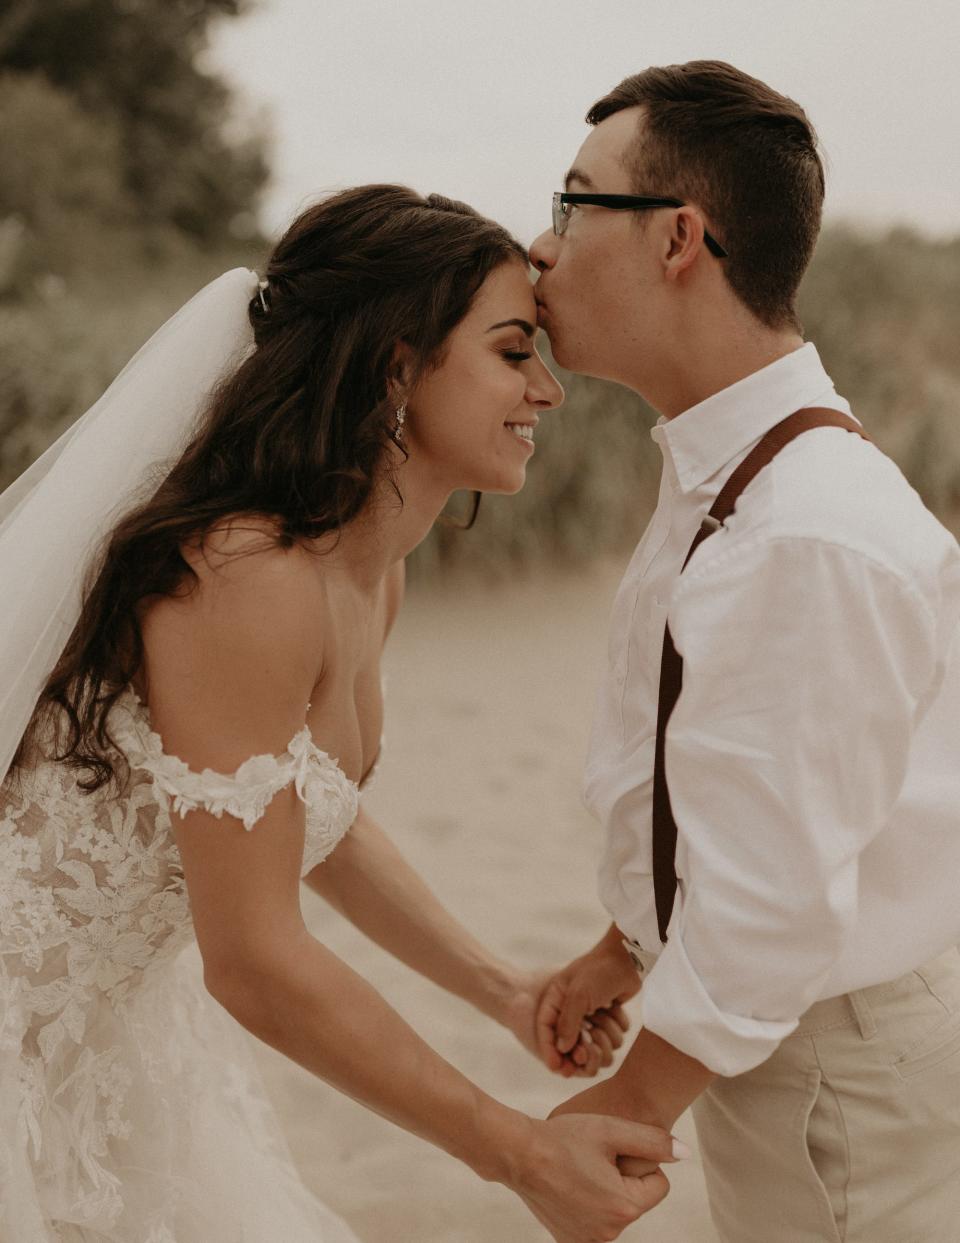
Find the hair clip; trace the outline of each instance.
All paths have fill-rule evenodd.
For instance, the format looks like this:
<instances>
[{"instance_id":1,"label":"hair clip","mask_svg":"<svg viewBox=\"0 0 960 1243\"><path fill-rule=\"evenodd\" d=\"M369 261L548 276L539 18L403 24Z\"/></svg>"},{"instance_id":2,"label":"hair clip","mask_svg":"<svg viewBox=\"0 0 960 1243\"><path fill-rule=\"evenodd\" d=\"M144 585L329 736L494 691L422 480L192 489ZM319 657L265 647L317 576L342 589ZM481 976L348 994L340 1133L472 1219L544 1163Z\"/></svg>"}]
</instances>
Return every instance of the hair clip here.
<instances>
[{"instance_id":1,"label":"hair clip","mask_svg":"<svg viewBox=\"0 0 960 1243\"><path fill-rule=\"evenodd\" d=\"M269 284L268 280L265 278L258 281L259 298L263 313L268 315L269 309L265 297L265 292L267 289Z\"/></svg>"}]
</instances>

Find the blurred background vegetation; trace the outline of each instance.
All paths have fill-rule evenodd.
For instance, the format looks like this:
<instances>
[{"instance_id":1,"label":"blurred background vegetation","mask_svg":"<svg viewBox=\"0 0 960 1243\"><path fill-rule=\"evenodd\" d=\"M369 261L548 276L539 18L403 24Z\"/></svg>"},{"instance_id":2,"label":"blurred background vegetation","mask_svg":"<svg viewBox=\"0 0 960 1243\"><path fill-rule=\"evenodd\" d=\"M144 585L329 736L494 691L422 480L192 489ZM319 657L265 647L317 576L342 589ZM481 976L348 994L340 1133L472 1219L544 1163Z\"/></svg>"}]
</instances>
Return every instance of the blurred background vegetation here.
<instances>
[{"instance_id":1,"label":"blurred background vegetation","mask_svg":"<svg viewBox=\"0 0 960 1243\"><path fill-rule=\"evenodd\" d=\"M4 0L0 22L0 488L7 485L88 406L153 329L214 274L239 263L257 267L268 247L257 226L259 201L269 175L269 142L262 126L236 123L229 87L204 68L203 53L214 25L243 15L249 0ZM823 236L801 295L801 316L831 375L879 444L894 457L934 511L955 531L960 530L960 238L940 242L903 229L873 237L834 225ZM557 371L568 391L565 406L545 421L524 491L517 497L485 497L477 526L468 534L440 525L413 557L417 578L459 570L498 576L538 562L570 564L631 548L656 502L659 455L648 434L655 416L638 398L619 387Z\"/></svg>"}]
</instances>

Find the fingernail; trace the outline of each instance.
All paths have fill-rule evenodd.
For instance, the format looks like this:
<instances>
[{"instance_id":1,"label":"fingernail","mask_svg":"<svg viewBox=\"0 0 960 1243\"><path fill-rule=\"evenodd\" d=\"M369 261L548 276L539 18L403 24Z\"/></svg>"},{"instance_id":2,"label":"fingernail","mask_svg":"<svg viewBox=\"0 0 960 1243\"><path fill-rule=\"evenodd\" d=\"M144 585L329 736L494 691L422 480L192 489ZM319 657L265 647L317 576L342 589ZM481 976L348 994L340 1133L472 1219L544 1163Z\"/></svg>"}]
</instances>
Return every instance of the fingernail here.
<instances>
[{"instance_id":1,"label":"fingernail","mask_svg":"<svg viewBox=\"0 0 960 1243\"><path fill-rule=\"evenodd\" d=\"M675 1159L679 1160L686 1159L692 1156L692 1151L687 1144L680 1140L672 1137L672 1154Z\"/></svg>"}]
</instances>

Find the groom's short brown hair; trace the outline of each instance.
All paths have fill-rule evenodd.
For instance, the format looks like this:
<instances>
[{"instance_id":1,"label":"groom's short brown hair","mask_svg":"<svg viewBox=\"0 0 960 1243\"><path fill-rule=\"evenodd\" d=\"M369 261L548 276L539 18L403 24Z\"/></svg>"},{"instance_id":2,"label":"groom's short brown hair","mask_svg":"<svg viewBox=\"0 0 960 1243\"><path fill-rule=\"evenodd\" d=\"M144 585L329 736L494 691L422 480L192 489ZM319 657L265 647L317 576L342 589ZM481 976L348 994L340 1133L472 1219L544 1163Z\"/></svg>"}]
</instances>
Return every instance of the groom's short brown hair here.
<instances>
[{"instance_id":1,"label":"groom's short brown hair","mask_svg":"<svg viewBox=\"0 0 960 1243\"><path fill-rule=\"evenodd\" d=\"M630 158L636 193L673 196L698 204L708 216L710 226L730 256L720 261L737 296L765 325L799 327L794 304L798 286L812 254L820 227L825 180L813 127L800 105L725 62L703 60L649 69L629 77L593 105L585 118L593 126L619 110L642 104L643 117Z\"/></svg>"}]
</instances>

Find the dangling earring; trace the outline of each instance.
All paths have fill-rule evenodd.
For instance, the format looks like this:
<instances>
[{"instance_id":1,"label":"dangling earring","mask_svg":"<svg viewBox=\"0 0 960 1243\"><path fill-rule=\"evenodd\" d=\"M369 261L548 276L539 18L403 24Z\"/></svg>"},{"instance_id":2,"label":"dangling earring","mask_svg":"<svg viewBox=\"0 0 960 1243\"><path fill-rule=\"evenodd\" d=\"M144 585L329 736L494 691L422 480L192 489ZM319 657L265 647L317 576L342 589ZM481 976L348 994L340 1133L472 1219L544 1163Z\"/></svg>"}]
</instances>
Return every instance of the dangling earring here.
<instances>
[{"instance_id":1,"label":"dangling earring","mask_svg":"<svg viewBox=\"0 0 960 1243\"><path fill-rule=\"evenodd\" d=\"M406 416L406 402L402 402L396 409L395 414L395 425L392 434L394 440L398 445L403 443L403 428Z\"/></svg>"}]
</instances>

